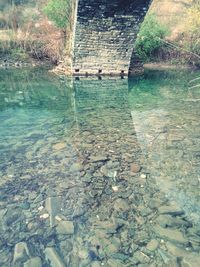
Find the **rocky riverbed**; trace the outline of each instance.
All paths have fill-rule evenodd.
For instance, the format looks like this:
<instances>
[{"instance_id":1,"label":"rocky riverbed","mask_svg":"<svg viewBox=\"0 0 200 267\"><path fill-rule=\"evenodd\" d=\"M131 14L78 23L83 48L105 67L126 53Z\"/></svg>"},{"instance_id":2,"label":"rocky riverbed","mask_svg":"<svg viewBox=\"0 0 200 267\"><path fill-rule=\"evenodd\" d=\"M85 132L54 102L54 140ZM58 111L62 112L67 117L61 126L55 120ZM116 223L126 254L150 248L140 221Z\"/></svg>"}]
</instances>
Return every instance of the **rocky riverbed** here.
<instances>
[{"instance_id":1,"label":"rocky riverbed","mask_svg":"<svg viewBox=\"0 0 200 267\"><path fill-rule=\"evenodd\" d=\"M189 107L185 116L174 117L177 112L168 103L169 110L164 112L159 109L144 112L133 109L136 105L131 101L126 80L115 79L99 81L95 78L91 80L78 80L74 85L70 102L65 90L59 90L60 94L51 96L51 109L42 98L32 106L30 100L36 88L32 86L26 95L23 92L19 107L16 102L12 102L12 108L2 109L0 115L1 120L0 155L0 266L33 267L61 267L65 266L76 267L98 267L102 266L109 267L133 266L146 267L198 267L200 260L200 231L198 207L199 199L199 172L198 148L200 124L197 119L199 112L196 105L191 116ZM189 131L193 125L196 131ZM67 104L63 106L64 99Z\"/></svg>"}]
</instances>

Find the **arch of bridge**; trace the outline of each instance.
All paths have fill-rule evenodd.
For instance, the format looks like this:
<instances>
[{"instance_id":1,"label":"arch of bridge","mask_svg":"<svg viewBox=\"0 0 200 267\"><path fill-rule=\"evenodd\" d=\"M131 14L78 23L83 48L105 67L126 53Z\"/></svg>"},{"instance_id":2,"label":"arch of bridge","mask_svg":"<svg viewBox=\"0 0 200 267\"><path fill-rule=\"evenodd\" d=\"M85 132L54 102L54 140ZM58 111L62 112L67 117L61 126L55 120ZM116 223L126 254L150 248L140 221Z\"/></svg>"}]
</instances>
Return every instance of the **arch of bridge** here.
<instances>
[{"instance_id":1,"label":"arch of bridge","mask_svg":"<svg viewBox=\"0 0 200 267\"><path fill-rule=\"evenodd\" d=\"M77 3L76 20L74 34L73 65L73 73L82 74L95 74L99 73L104 74L116 74L120 73L124 74L128 74L128 72L136 71L141 65L135 55L133 47L142 21L149 7L151 0L89 0L79 0Z\"/></svg>"}]
</instances>

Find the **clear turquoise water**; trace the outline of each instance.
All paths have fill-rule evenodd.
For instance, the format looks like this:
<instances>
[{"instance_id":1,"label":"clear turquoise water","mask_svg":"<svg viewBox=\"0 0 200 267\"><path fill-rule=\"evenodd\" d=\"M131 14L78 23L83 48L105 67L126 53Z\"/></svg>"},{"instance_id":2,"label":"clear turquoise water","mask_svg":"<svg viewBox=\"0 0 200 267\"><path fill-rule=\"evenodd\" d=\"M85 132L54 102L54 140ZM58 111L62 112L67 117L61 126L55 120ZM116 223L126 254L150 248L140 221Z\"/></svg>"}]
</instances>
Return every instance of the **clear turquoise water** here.
<instances>
[{"instance_id":1,"label":"clear turquoise water","mask_svg":"<svg viewBox=\"0 0 200 267\"><path fill-rule=\"evenodd\" d=\"M71 80L64 77L57 77L42 69L30 70L0 70L0 260L0 266L73 266L111 267L124 266L182 266L199 266L200 258L200 130L200 80L193 80L200 77L199 71L146 71L143 76L131 79L109 78L83 78Z\"/></svg>"}]
</instances>

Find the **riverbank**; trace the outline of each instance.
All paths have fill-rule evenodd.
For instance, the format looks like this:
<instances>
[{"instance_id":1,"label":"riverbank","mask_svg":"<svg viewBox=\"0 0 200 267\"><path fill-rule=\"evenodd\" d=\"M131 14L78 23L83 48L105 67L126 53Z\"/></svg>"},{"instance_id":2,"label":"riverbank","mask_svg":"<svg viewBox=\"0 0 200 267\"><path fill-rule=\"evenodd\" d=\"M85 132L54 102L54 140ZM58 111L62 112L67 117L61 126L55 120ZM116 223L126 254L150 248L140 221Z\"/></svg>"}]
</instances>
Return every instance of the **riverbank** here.
<instances>
[{"instance_id":1,"label":"riverbank","mask_svg":"<svg viewBox=\"0 0 200 267\"><path fill-rule=\"evenodd\" d=\"M11 54L0 54L0 69L20 68L31 67L33 67L46 66L53 69L54 67L55 69L55 65L53 64L48 60L40 60L36 59L25 53L18 53L14 54L14 55L10 53Z\"/></svg>"},{"instance_id":2,"label":"riverbank","mask_svg":"<svg viewBox=\"0 0 200 267\"><path fill-rule=\"evenodd\" d=\"M53 73L57 75L62 75L71 76L72 74L70 70L70 67L66 67L66 66L63 62L57 65L53 64L48 60L41 60L35 59L26 54L22 54L22 55L16 57L16 56L12 57L11 55L0 55L0 69L8 69L25 68L44 67L44 66L48 68L49 72ZM163 71L168 70L196 70L200 69L196 66L188 64L174 64L171 62L162 61L164 62L151 62L143 64L144 70L159 70Z\"/></svg>"},{"instance_id":3,"label":"riverbank","mask_svg":"<svg viewBox=\"0 0 200 267\"><path fill-rule=\"evenodd\" d=\"M153 70L197 70L199 69L195 66L192 66L188 64L182 64L184 65L178 64L171 64L170 62L166 63L168 62L162 62L156 63L158 62L154 62L150 63L145 63L144 65L144 69Z\"/></svg>"}]
</instances>

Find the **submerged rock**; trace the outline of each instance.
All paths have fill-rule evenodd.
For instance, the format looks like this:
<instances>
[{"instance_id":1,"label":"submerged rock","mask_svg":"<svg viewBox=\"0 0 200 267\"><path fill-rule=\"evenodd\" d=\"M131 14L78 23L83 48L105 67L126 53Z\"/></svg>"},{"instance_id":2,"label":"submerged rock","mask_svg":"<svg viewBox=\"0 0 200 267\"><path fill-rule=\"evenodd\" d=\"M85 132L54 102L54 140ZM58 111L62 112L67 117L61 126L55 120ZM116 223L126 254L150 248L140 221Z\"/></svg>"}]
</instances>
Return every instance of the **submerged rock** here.
<instances>
[{"instance_id":1,"label":"submerged rock","mask_svg":"<svg viewBox=\"0 0 200 267\"><path fill-rule=\"evenodd\" d=\"M45 202L45 207L48 212L50 216L50 225L52 228L55 224L55 216L59 213L60 207L60 198L58 197L48 197Z\"/></svg>"},{"instance_id":2,"label":"submerged rock","mask_svg":"<svg viewBox=\"0 0 200 267\"><path fill-rule=\"evenodd\" d=\"M200 255L198 254L193 253L192 255L191 253L191 255L184 258L183 259L181 266L182 267L199 267L200 265Z\"/></svg>"},{"instance_id":3,"label":"submerged rock","mask_svg":"<svg viewBox=\"0 0 200 267\"><path fill-rule=\"evenodd\" d=\"M28 210L30 207L30 203L26 201L23 202L19 204L21 205L19 205L20 207L21 208L25 210Z\"/></svg>"},{"instance_id":4,"label":"submerged rock","mask_svg":"<svg viewBox=\"0 0 200 267\"><path fill-rule=\"evenodd\" d=\"M141 166L140 166L136 163L132 163L131 166L131 170L133 173L137 173L141 170Z\"/></svg>"},{"instance_id":5,"label":"submerged rock","mask_svg":"<svg viewBox=\"0 0 200 267\"><path fill-rule=\"evenodd\" d=\"M112 254L112 255L119 252L120 246L120 240L119 242L114 240L114 243L113 240L111 240L111 242L106 246L105 251L108 256Z\"/></svg>"},{"instance_id":6,"label":"submerged rock","mask_svg":"<svg viewBox=\"0 0 200 267\"><path fill-rule=\"evenodd\" d=\"M70 168L70 172L78 172L83 170L83 165L80 163L76 163L72 164L72 166Z\"/></svg>"},{"instance_id":7,"label":"submerged rock","mask_svg":"<svg viewBox=\"0 0 200 267\"><path fill-rule=\"evenodd\" d=\"M189 252L182 248L177 246L172 243L168 241L167 243L166 241L166 247L169 253L177 257L185 257Z\"/></svg>"},{"instance_id":8,"label":"submerged rock","mask_svg":"<svg viewBox=\"0 0 200 267\"><path fill-rule=\"evenodd\" d=\"M94 156L90 157L90 161L95 163L96 162L107 161L108 160L106 156L98 155L96 156Z\"/></svg>"},{"instance_id":9,"label":"submerged rock","mask_svg":"<svg viewBox=\"0 0 200 267\"><path fill-rule=\"evenodd\" d=\"M55 144L51 147L55 150L60 150L66 148L66 143L62 142Z\"/></svg>"},{"instance_id":10,"label":"submerged rock","mask_svg":"<svg viewBox=\"0 0 200 267\"><path fill-rule=\"evenodd\" d=\"M157 223L164 228L169 227L180 227L184 226L189 227L190 225L190 223L177 216L175 216L164 214L166 215L159 215L156 220Z\"/></svg>"},{"instance_id":11,"label":"submerged rock","mask_svg":"<svg viewBox=\"0 0 200 267\"><path fill-rule=\"evenodd\" d=\"M66 266L59 255L58 254L56 250L54 249L56 248L51 247L47 247L44 252L45 252L45 254L46 260L50 262L51 266L52 267L66 267Z\"/></svg>"},{"instance_id":12,"label":"submerged rock","mask_svg":"<svg viewBox=\"0 0 200 267\"><path fill-rule=\"evenodd\" d=\"M40 257L35 257L33 258L32 258L24 263L24 267L42 267L42 262Z\"/></svg>"},{"instance_id":13,"label":"submerged rock","mask_svg":"<svg viewBox=\"0 0 200 267\"><path fill-rule=\"evenodd\" d=\"M163 228L159 226L155 226L154 229L155 232L160 236L172 241L184 244L187 244L188 242L187 240L179 230L175 229L173 229Z\"/></svg>"},{"instance_id":14,"label":"submerged rock","mask_svg":"<svg viewBox=\"0 0 200 267\"><path fill-rule=\"evenodd\" d=\"M101 263L102 262L96 261L92 263L91 266L92 267L101 267L102 266Z\"/></svg>"},{"instance_id":15,"label":"submerged rock","mask_svg":"<svg viewBox=\"0 0 200 267\"><path fill-rule=\"evenodd\" d=\"M111 267L123 267L124 265L124 263L119 260L113 259L109 259L107 262L108 266Z\"/></svg>"},{"instance_id":16,"label":"submerged rock","mask_svg":"<svg viewBox=\"0 0 200 267\"><path fill-rule=\"evenodd\" d=\"M5 219L4 223L5 227L10 227L12 225L23 221L24 217L23 214L20 209L17 208L13 209L8 209L8 210L5 216L4 215Z\"/></svg>"},{"instance_id":17,"label":"submerged rock","mask_svg":"<svg viewBox=\"0 0 200 267\"><path fill-rule=\"evenodd\" d=\"M151 251L155 251L158 247L159 246L159 242L155 239L151 240L147 245L147 249Z\"/></svg>"},{"instance_id":18,"label":"submerged rock","mask_svg":"<svg viewBox=\"0 0 200 267\"><path fill-rule=\"evenodd\" d=\"M169 254L165 251L161 249L158 249L158 252L164 262L167 266L173 266L173 267L175 266L170 264L171 259L169 258L171 258Z\"/></svg>"},{"instance_id":19,"label":"submerged rock","mask_svg":"<svg viewBox=\"0 0 200 267\"><path fill-rule=\"evenodd\" d=\"M0 224L3 222L3 218L7 212L7 209L0 209Z\"/></svg>"},{"instance_id":20,"label":"submerged rock","mask_svg":"<svg viewBox=\"0 0 200 267\"><path fill-rule=\"evenodd\" d=\"M138 251L134 253L134 258L138 260L138 262L143 263L149 263L150 261L150 257L148 256L144 253L140 251Z\"/></svg>"},{"instance_id":21,"label":"submerged rock","mask_svg":"<svg viewBox=\"0 0 200 267\"><path fill-rule=\"evenodd\" d=\"M87 175L84 175L83 179L82 177L83 182L90 183L92 182L92 176L89 174L85 174Z\"/></svg>"},{"instance_id":22,"label":"submerged rock","mask_svg":"<svg viewBox=\"0 0 200 267\"><path fill-rule=\"evenodd\" d=\"M105 165L101 167L100 170L101 174L102 174L107 177L113 178L115 176L115 172L110 171L110 169L108 169L106 165Z\"/></svg>"},{"instance_id":23,"label":"submerged rock","mask_svg":"<svg viewBox=\"0 0 200 267\"><path fill-rule=\"evenodd\" d=\"M106 233L112 234L117 232L117 229L122 226L122 223L119 222L115 220L112 220L108 221L97 221L95 227L98 229L103 229L105 232Z\"/></svg>"},{"instance_id":24,"label":"submerged rock","mask_svg":"<svg viewBox=\"0 0 200 267\"><path fill-rule=\"evenodd\" d=\"M86 211L86 208L82 207L78 202L77 204L77 208L76 206L72 216L74 218L79 217L86 213L87 209Z\"/></svg>"},{"instance_id":25,"label":"submerged rock","mask_svg":"<svg viewBox=\"0 0 200 267\"><path fill-rule=\"evenodd\" d=\"M14 265L18 262L20 261L23 262L28 259L29 255L30 255L28 247L26 243L25 242L21 242L16 244L14 250L13 263Z\"/></svg>"},{"instance_id":26,"label":"submerged rock","mask_svg":"<svg viewBox=\"0 0 200 267\"><path fill-rule=\"evenodd\" d=\"M88 256L88 251L86 249L82 249L78 251L78 255L80 259L87 259L89 255Z\"/></svg>"},{"instance_id":27,"label":"submerged rock","mask_svg":"<svg viewBox=\"0 0 200 267\"><path fill-rule=\"evenodd\" d=\"M73 222L69 221L60 221L57 226L57 233L63 235L70 235L74 234L74 226Z\"/></svg>"},{"instance_id":28,"label":"submerged rock","mask_svg":"<svg viewBox=\"0 0 200 267\"><path fill-rule=\"evenodd\" d=\"M158 208L158 212L161 214L167 214L175 216L183 215L184 213L183 209L179 207L176 203L171 203L171 205L169 206L162 206Z\"/></svg>"},{"instance_id":29,"label":"submerged rock","mask_svg":"<svg viewBox=\"0 0 200 267\"><path fill-rule=\"evenodd\" d=\"M127 202L128 201L123 200L125 199L118 198L115 202L114 204L114 208L115 210L121 212L119 211L124 211L122 212L127 211L130 209L130 208Z\"/></svg>"}]
</instances>

